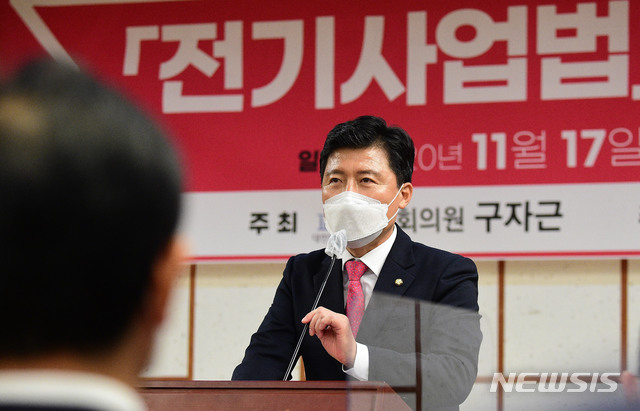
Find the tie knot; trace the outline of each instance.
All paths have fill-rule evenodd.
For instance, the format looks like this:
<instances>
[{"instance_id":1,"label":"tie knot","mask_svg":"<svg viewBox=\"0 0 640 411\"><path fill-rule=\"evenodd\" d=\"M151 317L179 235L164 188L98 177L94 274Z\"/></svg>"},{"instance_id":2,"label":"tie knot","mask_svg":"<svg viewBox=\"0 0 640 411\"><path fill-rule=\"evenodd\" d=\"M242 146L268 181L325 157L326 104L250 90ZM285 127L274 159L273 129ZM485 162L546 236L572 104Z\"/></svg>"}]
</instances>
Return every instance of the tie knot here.
<instances>
[{"instance_id":1,"label":"tie knot","mask_svg":"<svg viewBox=\"0 0 640 411\"><path fill-rule=\"evenodd\" d=\"M362 261L358 260L350 260L345 263L345 267L350 281L360 281L361 276L364 274L367 269L367 267Z\"/></svg>"}]
</instances>

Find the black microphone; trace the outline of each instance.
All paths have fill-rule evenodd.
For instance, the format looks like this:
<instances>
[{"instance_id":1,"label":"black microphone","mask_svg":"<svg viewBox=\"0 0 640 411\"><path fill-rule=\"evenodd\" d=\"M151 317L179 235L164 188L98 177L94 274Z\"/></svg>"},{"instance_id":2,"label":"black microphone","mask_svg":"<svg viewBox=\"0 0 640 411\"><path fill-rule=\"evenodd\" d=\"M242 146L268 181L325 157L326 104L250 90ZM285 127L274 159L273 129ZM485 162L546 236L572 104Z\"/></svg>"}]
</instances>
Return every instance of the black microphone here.
<instances>
[{"instance_id":1,"label":"black microphone","mask_svg":"<svg viewBox=\"0 0 640 411\"><path fill-rule=\"evenodd\" d=\"M314 303L310 311L312 311L316 309L335 262L336 258L342 254L346 248L347 244L346 230L340 230L329 237L325 251L326 254L331 257L331 263L319 290ZM283 381L287 381L296 361L296 358L302 343L304 337L308 330L309 324L305 324L302 332L299 338L288 367L284 376Z\"/></svg>"}]
</instances>

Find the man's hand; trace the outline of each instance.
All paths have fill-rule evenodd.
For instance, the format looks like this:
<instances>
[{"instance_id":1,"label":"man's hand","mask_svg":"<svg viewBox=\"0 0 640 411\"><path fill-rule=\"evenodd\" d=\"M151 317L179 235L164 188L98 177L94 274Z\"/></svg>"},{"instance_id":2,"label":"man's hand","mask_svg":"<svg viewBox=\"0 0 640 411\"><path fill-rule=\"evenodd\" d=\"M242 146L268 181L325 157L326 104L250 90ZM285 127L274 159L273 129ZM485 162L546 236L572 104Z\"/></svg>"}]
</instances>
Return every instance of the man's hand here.
<instances>
[{"instance_id":1,"label":"man's hand","mask_svg":"<svg viewBox=\"0 0 640 411\"><path fill-rule=\"evenodd\" d=\"M309 313L302 319L302 323L309 323L309 334L312 336L316 335L320 339L323 346L328 353L348 369L353 367L356 354L356 342L352 332L348 318L344 315L333 312L323 307L319 307Z\"/></svg>"}]
</instances>

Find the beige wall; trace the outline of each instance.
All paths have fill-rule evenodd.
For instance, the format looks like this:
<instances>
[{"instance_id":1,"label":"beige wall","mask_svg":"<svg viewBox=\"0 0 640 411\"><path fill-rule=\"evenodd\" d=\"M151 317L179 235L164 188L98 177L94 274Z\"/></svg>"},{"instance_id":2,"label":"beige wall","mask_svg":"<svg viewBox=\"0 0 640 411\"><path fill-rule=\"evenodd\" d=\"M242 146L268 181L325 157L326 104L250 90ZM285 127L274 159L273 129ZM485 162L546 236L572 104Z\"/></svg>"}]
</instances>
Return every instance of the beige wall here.
<instances>
[{"instance_id":1,"label":"beige wall","mask_svg":"<svg viewBox=\"0 0 640 411\"><path fill-rule=\"evenodd\" d=\"M619 372L625 360L628 368L637 373L639 364L640 316L640 260L553 260L549 261L477 261L479 273L479 300L484 338L480 356L478 383L462 409L497 409L499 400L503 409L523 409L522 397L506 394L501 400L494 394L489 395L489 382L494 372ZM202 380L229 380L234 366L239 363L251 335L260 323L270 304L284 267L283 263L201 264L187 267L177 286L166 323L158 338L158 348L144 376L152 378L166 377Z\"/></svg>"}]
</instances>

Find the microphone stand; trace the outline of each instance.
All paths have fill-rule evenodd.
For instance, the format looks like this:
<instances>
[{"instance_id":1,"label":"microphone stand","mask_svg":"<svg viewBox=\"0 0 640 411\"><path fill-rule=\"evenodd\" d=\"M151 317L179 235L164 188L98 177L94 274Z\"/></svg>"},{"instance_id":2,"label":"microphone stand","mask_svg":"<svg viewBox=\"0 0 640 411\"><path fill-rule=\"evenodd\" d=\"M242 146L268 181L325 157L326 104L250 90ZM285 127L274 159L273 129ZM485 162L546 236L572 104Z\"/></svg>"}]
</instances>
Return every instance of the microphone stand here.
<instances>
[{"instance_id":1,"label":"microphone stand","mask_svg":"<svg viewBox=\"0 0 640 411\"><path fill-rule=\"evenodd\" d=\"M290 374L292 370L297 358L296 358L302 343L304 337L308 330L309 325L310 324L306 323L300 336L283 379L283 381L287 381ZM318 305L319 301L329 277L333 267L336 259L335 253L332 257L330 266L320 288L314 303L310 311L312 311L316 309Z\"/></svg>"}]
</instances>

